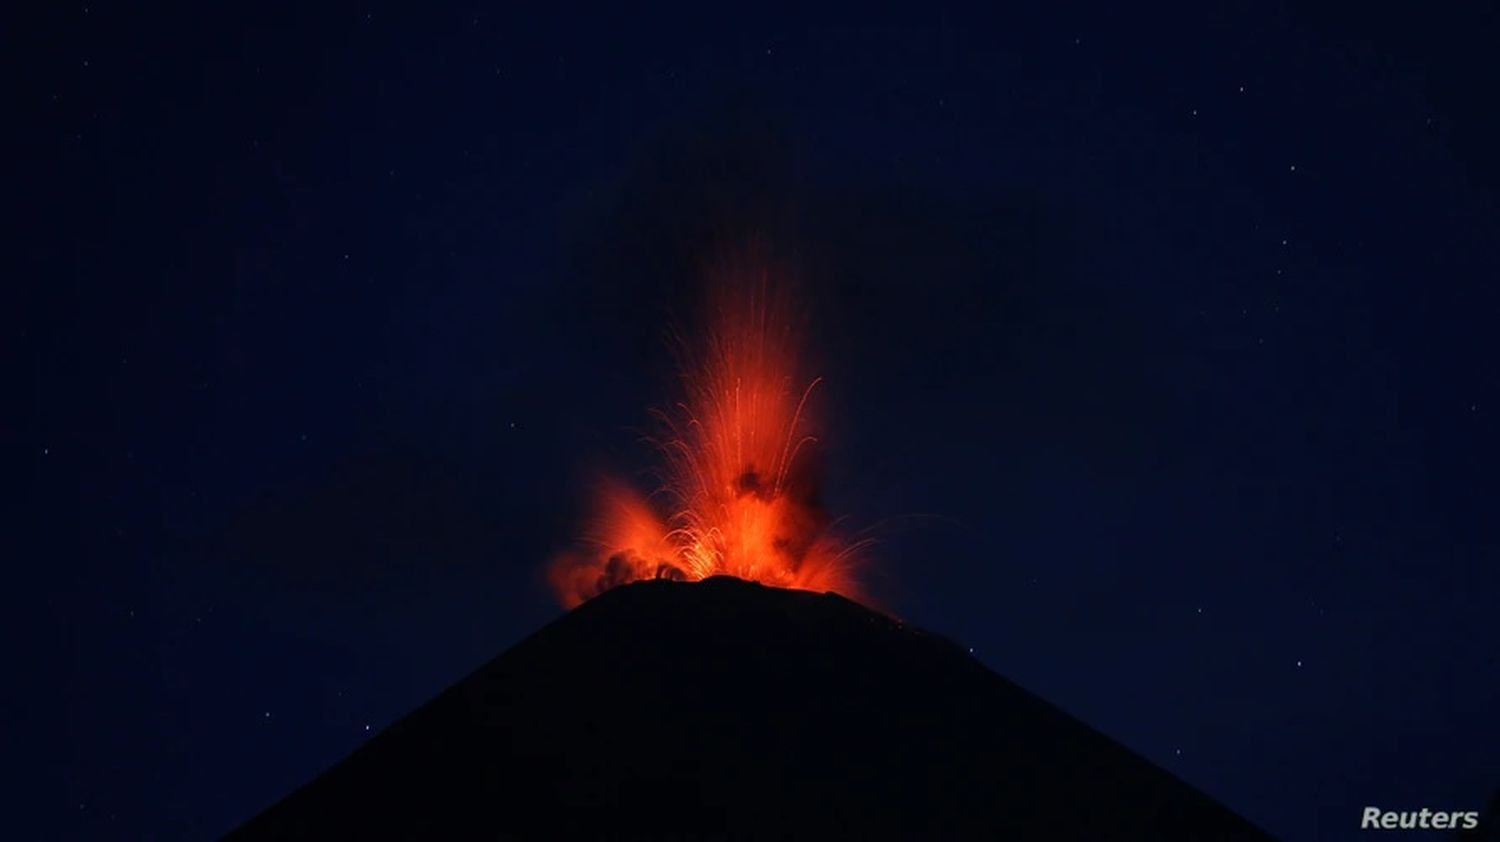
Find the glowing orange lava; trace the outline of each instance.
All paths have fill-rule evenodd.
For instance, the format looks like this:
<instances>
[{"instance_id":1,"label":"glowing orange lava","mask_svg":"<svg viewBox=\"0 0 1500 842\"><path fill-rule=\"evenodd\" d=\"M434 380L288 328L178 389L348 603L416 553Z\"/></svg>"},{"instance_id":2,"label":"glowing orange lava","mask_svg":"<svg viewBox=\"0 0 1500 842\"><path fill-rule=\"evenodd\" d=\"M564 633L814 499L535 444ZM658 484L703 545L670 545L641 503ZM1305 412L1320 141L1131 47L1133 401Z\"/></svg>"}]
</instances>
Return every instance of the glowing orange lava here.
<instances>
[{"instance_id":1,"label":"glowing orange lava","mask_svg":"<svg viewBox=\"0 0 1500 842\"><path fill-rule=\"evenodd\" d=\"M613 479L602 483L581 549L561 555L551 565L548 576L561 601L570 608L614 586L641 579L699 580L716 575L727 575L780 587L835 592L857 599L864 597L852 574L863 542L844 543L829 530L833 522L817 502L817 474L812 452L818 442L809 412L820 379L800 379L801 344L796 309L785 294L774 291L769 270L756 267L721 270L715 280L716 295L701 348L683 346L681 360L685 397L672 412L655 412L663 433L653 440L662 458L661 487L649 496Z\"/></svg>"}]
</instances>

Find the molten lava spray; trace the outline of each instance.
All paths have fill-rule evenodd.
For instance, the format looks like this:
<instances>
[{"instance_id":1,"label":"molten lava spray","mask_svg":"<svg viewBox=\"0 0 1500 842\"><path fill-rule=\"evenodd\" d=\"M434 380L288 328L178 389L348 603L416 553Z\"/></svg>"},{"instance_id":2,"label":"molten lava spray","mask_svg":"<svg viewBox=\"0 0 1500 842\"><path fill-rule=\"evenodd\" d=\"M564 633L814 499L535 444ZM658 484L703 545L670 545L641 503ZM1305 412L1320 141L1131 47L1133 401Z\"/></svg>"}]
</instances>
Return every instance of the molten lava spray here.
<instances>
[{"instance_id":1,"label":"molten lava spray","mask_svg":"<svg viewBox=\"0 0 1500 842\"><path fill-rule=\"evenodd\" d=\"M679 349L684 397L674 410L655 412L662 434L652 439L663 461L659 488L648 497L622 482L607 480L600 485L593 518L580 550L563 554L552 562L548 577L564 605L572 607L612 587L640 579L700 580L715 575L727 575L780 587L837 592L856 599L864 597L851 573L865 542L844 543L829 530L833 522L819 504L814 450L818 441L810 410L820 379L806 379L799 370L802 349L797 308L784 287L774 285L770 270L754 263L717 271L702 345L682 343Z\"/></svg>"}]
</instances>

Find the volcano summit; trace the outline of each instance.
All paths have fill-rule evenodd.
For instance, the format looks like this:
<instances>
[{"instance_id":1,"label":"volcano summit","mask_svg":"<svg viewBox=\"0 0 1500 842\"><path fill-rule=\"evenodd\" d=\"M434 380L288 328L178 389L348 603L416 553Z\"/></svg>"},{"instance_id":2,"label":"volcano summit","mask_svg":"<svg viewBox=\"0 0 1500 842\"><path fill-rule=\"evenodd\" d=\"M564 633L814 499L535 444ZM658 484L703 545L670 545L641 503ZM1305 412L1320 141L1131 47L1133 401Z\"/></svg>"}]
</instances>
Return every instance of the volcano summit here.
<instances>
[{"instance_id":1,"label":"volcano summit","mask_svg":"<svg viewBox=\"0 0 1500 842\"><path fill-rule=\"evenodd\" d=\"M229 840L298 839L873 839L1261 840L1269 837L1222 806L1132 752L987 669L957 646L835 595L777 588L716 576L700 582L640 581L605 592L552 623L387 729L337 765L233 832Z\"/></svg>"}]
</instances>

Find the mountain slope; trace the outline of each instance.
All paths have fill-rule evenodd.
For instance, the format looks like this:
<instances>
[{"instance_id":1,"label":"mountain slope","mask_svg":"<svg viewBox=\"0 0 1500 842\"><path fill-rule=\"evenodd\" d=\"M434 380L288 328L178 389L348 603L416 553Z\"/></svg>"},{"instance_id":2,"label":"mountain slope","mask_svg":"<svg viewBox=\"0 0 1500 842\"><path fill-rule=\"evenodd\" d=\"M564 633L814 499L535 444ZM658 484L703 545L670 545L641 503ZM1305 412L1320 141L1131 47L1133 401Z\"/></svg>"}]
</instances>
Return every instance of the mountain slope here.
<instances>
[{"instance_id":1,"label":"mountain slope","mask_svg":"<svg viewBox=\"0 0 1500 842\"><path fill-rule=\"evenodd\" d=\"M230 835L233 840L283 839L843 838L1239 840L1269 837L1181 781L985 668L958 647L831 594L779 590L727 578L695 583L649 581L620 587L591 600L486 665Z\"/></svg>"}]
</instances>

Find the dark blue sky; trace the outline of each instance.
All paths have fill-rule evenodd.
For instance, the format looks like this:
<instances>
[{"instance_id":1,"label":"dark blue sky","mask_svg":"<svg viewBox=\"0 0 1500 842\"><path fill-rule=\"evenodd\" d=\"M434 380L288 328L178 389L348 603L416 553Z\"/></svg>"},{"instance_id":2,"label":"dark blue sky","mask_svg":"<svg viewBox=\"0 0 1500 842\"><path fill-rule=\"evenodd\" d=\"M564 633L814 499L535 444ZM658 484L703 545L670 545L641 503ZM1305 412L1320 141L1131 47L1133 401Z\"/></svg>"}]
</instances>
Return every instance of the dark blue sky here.
<instances>
[{"instance_id":1,"label":"dark blue sky","mask_svg":"<svg viewBox=\"0 0 1500 842\"><path fill-rule=\"evenodd\" d=\"M983 660L1286 839L1356 838L1360 808L1477 810L1500 783L1497 479L1500 134L1496 12L1473 3L1340 14L1265 2L1125 12L1112 5L976 13L925 3L900 15L563 12L539 18L498 7L142 10L72 2L7 30L15 61L3 361L14 402L0 421L6 475L22 478L3 529L11 690L0 696L0 750L19 777L20 838L200 839L228 830L559 612L539 575L549 555L573 538L592 470L640 465L635 429L672 394L666 327L689 322L696 267L725 242L759 233L797 265L809 294L828 415L829 507L876 531L875 585L894 612L972 646Z\"/></svg>"}]
</instances>

